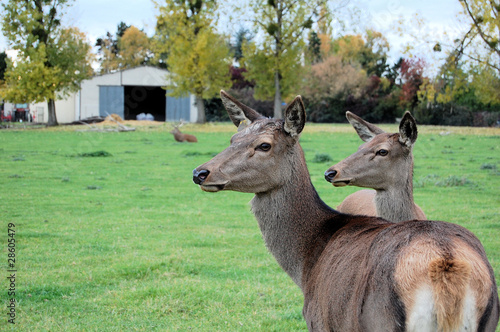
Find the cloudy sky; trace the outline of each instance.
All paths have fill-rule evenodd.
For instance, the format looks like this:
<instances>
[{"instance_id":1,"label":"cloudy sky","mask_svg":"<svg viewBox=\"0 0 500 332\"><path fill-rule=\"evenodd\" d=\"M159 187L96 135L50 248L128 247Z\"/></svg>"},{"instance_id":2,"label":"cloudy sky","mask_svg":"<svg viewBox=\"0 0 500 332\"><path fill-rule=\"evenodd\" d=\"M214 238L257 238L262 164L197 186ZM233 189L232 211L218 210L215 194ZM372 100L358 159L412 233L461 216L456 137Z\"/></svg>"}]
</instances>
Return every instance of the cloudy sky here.
<instances>
[{"instance_id":1,"label":"cloudy sky","mask_svg":"<svg viewBox=\"0 0 500 332\"><path fill-rule=\"evenodd\" d=\"M390 57L395 58L400 56L403 49L403 45L409 39L399 37L395 29L395 22L402 17L406 25L410 27L410 20L416 13L426 21L426 25L421 27L413 27L413 32L424 35L439 34L445 32L452 37L459 36L461 27L457 24L456 16L461 8L458 0L422 0L418 1L406 0L351 0L350 4L356 6L360 9L361 24L381 32L388 38L391 45ZM156 8L151 0L76 0L65 15L66 24L76 26L82 31L86 33L91 43L95 43L96 38L105 35L107 31L114 33L119 22L123 21L128 24L141 28L150 36L154 31ZM0 35L0 51L8 49L7 43L4 37ZM427 49L422 45L422 53ZM233 30L238 30L238 25Z\"/></svg>"}]
</instances>

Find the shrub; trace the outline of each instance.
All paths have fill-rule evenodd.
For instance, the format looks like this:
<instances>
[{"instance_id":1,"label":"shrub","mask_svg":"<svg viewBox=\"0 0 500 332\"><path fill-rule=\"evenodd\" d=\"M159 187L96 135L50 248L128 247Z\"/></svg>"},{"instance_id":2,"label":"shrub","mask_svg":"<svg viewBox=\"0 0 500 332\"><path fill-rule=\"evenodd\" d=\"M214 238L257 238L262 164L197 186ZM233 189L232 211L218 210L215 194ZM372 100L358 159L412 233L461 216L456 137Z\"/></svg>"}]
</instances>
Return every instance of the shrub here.
<instances>
[{"instance_id":1,"label":"shrub","mask_svg":"<svg viewBox=\"0 0 500 332\"><path fill-rule=\"evenodd\" d=\"M496 164L484 164L480 166L480 169L483 170L496 170L497 168Z\"/></svg>"},{"instance_id":2,"label":"shrub","mask_svg":"<svg viewBox=\"0 0 500 332\"><path fill-rule=\"evenodd\" d=\"M317 153L312 161L314 163L321 163L332 162L333 159L327 154L325 154Z\"/></svg>"},{"instance_id":3,"label":"shrub","mask_svg":"<svg viewBox=\"0 0 500 332\"><path fill-rule=\"evenodd\" d=\"M274 101L262 101L254 99L254 89L250 87L242 89L231 89L228 93L241 102L257 111L263 115L268 117L272 117L274 113ZM224 107L220 98L216 97L208 100L204 100L206 117L206 120L210 122L230 121L228 114Z\"/></svg>"},{"instance_id":4,"label":"shrub","mask_svg":"<svg viewBox=\"0 0 500 332\"><path fill-rule=\"evenodd\" d=\"M101 150L97 151L84 153L79 153L73 156L80 157L108 157L112 156L112 154L108 152L103 150Z\"/></svg>"},{"instance_id":5,"label":"shrub","mask_svg":"<svg viewBox=\"0 0 500 332\"><path fill-rule=\"evenodd\" d=\"M453 187L460 186L471 185L474 183L473 182L463 177L462 178L453 175L446 178L442 180L436 182L435 185L439 187Z\"/></svg>"}]
</instances>

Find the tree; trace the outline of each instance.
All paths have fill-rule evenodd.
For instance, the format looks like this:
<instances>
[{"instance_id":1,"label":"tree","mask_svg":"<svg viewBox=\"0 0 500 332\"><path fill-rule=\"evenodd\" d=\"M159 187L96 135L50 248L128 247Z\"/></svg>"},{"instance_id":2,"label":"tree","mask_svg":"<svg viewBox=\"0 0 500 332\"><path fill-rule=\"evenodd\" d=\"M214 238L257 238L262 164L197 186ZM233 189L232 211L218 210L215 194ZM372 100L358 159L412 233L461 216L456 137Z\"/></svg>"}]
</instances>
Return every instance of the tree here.
<instances>
[{"instance_id":1,"label":"tree","mask_svg":"<svg viewBox=\"0 0 500 332\"><path fill-rule=\"evenodd\" d=\"M464 56L470 60L470 64L468 69L469 79L478 99L481 103L493 105L500 105L499 89L500 85L500 2L497 0L460 0L464 10L464 15L470 19L470 27L468 31L458 43L452 54L456 57L456 62Z\"/></svg>"},{"instance_id":2,"label":"tree","mask_svg":"<svg viewBox=\"0 0 500 332\"><path fill-rule=\"evenodd\" d=\"M333 42L332 48L334 53L339 56L345 61L353 61L359 63L367 72L368 76L374 75L381 77L388 71L389 67L387 63L387 54L389 50L389 44L386 38L379 32L371 30L367 30L365 36L357 35L347 35L339 38Z\"/></svg>"},{"instance_id":3,"label":"tree","mask_svg":"<svg viewBox=\"0 0 500 332\"><path fill-rule=\"evenodd\" d=\"M310 73L306 76L304 90L304 97L313 100L320 101L329 98L346 98L349 94L359 98L368 84L366 72L357 66L343 61L339 56L331 56L321 62L312 65Z\"/></svg>"},{"instance_id":4,"label":"tree","mask_svg":"<svg viewBox=\"0 0 500 332\"><path fill-rule=\"evenodd\" d=\"M249 30L242 27L240 27L240 29L235 33L234 38L234 42L231 46L231 50L233 53L234 59L239 62L242 57L243 59L243 44L246 43L250 42L254 37Z\"/></svg>"},{"instance_id":5,"label":"tree","mask_svg":"<svg viewBox=\"0 0 500 332\"><path fill-rule=\"evenodd\" d=\"M445 32L436 38L436 30L428 25L425 19L416 14L410 24L406 24L401 20L398 27L399 35L409 41L405 47L405 52L414 55L417 46L421 55L428 57L438 58L439 66L449 66L449 61L454 62L456 68L462 68L470 74L484 73L486 77L483 81L487 80L492 68L497 72L495 76L500 77L500 45L499 41L500 35L500 4L498 0L459 0L464 10L458 15L457 24L464 27L464 33L457 38L449 35ZM485 90L490 95L498 92Z\"/></svg>"},{"instance_id":6,"label":"tree","mask_svg":"<svg viewBox=\"0 0 500 332\"><path fill-rule=\"evenodd\" d=\"M327 0L306 1L302 0L252 0L245 10L254 14L252 21L255 29L262 32L264 36L260 48L255 44L247 46L244 59L248 72L248 78L257 82L256 91L256 97L264 98L274 96L274 115L277 119L282 117L281 105L282 101L282 94L286 96L290 92L285 85L294 86L298 81L298 74L299 56L305 44L304 39L304 33L311 28L314 23L329 18L329 13L326 9Z\"/></svg>"},{"instance_id":7,"label":"tree","mask_svg":"<svg viewBox=\"0 0 500 332\"><path fill-rule=\"evenodd\" d=\"M485 63L491 67L496 69L500 75L500 14L500 2L497 0L460 0L461 3L464 9L465 14L471 21L469 30L459 44L458 50L465 48L467 40L477 37L480 40L487 51L485 55ZM469 56L481 62L483 62L481 55L477 56ZM492 54L496 54L496 61L488 61Z\"/></svg>"},{"instance_id":8,"label":"tree","mask_svg":"<svg viewBox=\"0 0 500 332\"><path fill-rule=\"evenodd\" d=\"M252 88L256 85L254 83L249 81L245 79L244 75L247 71L245 68L241 67L230 66L230 70L231 80L232 84L231 89L241 90L242 89L248 88Z\"/></svg>"},{"instance_id":9,"label":"tree","mask_svg":"<svg viewBox=\"0 0 500 332\"><path fill-rule=\"evenodd\" d=\"M109 73L116 70L115 64L116 64L115 58L116 58L118 52L117 47L117 42L113 39L113 35L107 31L106 37L101 37L97 39L95 46L99 47L97 51L98 59L100 64L99 73L104 74Z\"/></svg>"},{"instance_id":10,"label":"tree","mask_svg":"<svg viewBox=\"0 0 500 332\"><path fill-rule=\"evenodd\" d=\"M2 93L5 99L15 102L37 102L48 101L48 125L57 125L57 120L55 106L55 100L66 96L72 92L78 91L81 81L91 75L92 71L90 64L91 58L91 47L85 39L85 35L74 28L62 28L60 21L61 14L66 6L68 1L61 0L57 1L43 0L28 1L12 0L2 5L4 10L2 29L7 39L14 49L18 51L17 61L8 61L7 70L5 74L6 86Z\"/></svg>"},{"instance_id":11,"label":"tree","mask_svg":"<svg viewBox=\"0 0 500 332\"><path fill-rule=\"evenodd\" d=\"M309 60L312 64L317 63L322 59L321 48L321 40L318 35L315 31L311 31L309 35L308 46L308 52L307 52Z\"/></svg>"},{"instance_id":12,"label":"tree","mask_svg":"<svg viewBox=\"0 0 500 332\"><path fill-rule=\"evenodd\" d=\"M424 84L420 87L419 96L420 101L434 105L438 104L445 105L449 105L451 108L458 105L469 107L472 111L482 111L487 109L491 106L496 106L500 105L500 96L497 91L500 91L500 80L493 68L486 66L476 66L471 69L463 63L459 63L455 62L454 57L450 56L440 70L437 76L432 80L425 79Z\"/></svg>"},{"instance_id":13,"label":"tree","mask_svg":"<svg viewBox=\"0 0 500 332\"><path fill-rule=\"evenodd\" d=\"M119 43L121 38L124 34L126 30L132 27L123 22L120 22L117 27L116 38L108 31L105 37L101 37L97 39L95 44L98 48L97 53L99 57L100 67L100 74L109 73L117 70L119 66L119 62L117 58L120 51L120 47Z\"/></svg>"},{"instance_id":14,"label":"tree","mask_svg":"<svg viewBox=\"0 0 500 332\"><path fill-rule=\"evenodd\" d=\"M288 47L287 51L277 58L271 42L272 41L268 40L261 43L260 47L255 43L246 43L243 47L244 57L241 61L244 67L249 71L245 73L245 78L250 81L255 82L254 97L260 100L274 100L273 107L274 117L278 118L282 117L281 110L282 95L286 98L297 92L296 89L301 83L301 76L298 74L303 70L299 60L304 46L302 42Z\"/></svg>"},{"instance_id":15,"label":"tree","mask_svg":"<svg viewBox=\"0 0 500 332\"><path fill-rule=\"evenodd\" d=\"M7 55L5 51L1 53L0 54L0 93L2 90L4 85L4 81L5 73L7 66ZM0 95L0 109L4 110L3 109L4 102L1 97L1 93ZM1 118L0 117L0 122L2 122Z\"/></svg>"},{"instance_id":16,"label":"tree","mask_svg":"<svg viewBox=\"0 0 500 332\"><path fill-rule=\"evenodd\" d=\"M403 59L400 67L400 71L402 86L401 105L402 103L403 108L410 107L411 111L417 106L418 102L418 92L422 84L425 82L424 71L426 64L422 59Z\"/></svg>"},{"instance_id":17,"label":"tree","mask_svg":"<svg viewBox=\"0 0 500 332\"><path fill-rule=\"evenodd\" d=\"M3 81L4 79L5 73L7 66L7 55L5 51L1 53L0 54L0 81Z\"/></svg>"},{"instance_id":18,"label":"tree","mask_svg":"<svg viewBox=\"0 0 500 332\"><path fill-rule=\"evenodd\" d=\"M149 48L149 38L145 33L134 26L130 26L118 41L119 49L117 60L119 61L119 68L133 68L147 63L151 54Z\"/></svg>"},{"instance_id":19,"label":"tree","mask_svg":"<svg viewBox=\"0 0 500 332\"><path fill-rule=\"evenodd\" d=\"M195 95L198 112L197 122L204 123L206 119L203 98L208 99L217 95L221 89L231 87L229 72L231 61L229 47L226 38L216 33L213 24L216 17L215 13L217 8L215 1L191 0L167 0L163 6L158 6L160 13L157 18L157 22L154 49L154 54L167 56L167 67L170 73L168 79L172 82L167 87L171 96L181 96L190 93Z\"/></svg>"},{"instance_id":20,"label":"tree","mask_svg":"<svg viewBox=\"0 0 500 332\"><path fill-rule=\"evenodd\" d=\"M319 40L321 57L325 58L331 55L331 50L332 32L332 28L330 20L321 20L317 22L318 36ZM320 8L320 16L329 15L327 7L325 6ZM344 23L340 21L341 25Z\"/></svg>"},{"instance_id":21,"label":"tree","mask_svg":"<svg viewBox=\"0 0 500 332\"><path fill-rule=\"evenodd\" d=\"M343 61L339 56L331 55L322 61L311 65L308 71L305 71L302 91L304 97L307 101L308 113L308 118L313 121L322 122L330 122L345 121L346 101L354 101L363 96L369 82L365 71L356 63L353 64Z\"/></svg>"}]
</instances>

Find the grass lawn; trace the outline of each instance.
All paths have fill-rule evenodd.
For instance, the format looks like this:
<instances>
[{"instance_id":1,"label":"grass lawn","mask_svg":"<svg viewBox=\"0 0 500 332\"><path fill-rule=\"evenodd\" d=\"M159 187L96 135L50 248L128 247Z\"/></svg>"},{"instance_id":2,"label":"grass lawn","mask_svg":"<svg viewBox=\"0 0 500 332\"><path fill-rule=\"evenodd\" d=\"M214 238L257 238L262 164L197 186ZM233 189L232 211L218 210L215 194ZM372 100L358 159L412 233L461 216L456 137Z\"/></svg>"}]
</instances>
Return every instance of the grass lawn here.
<instances>
[{"instance_id":1,"label":"grass lawn","mask_svg":"<svg viewBox=\"0 0 500 332\"><path fill-rule=\"evenodd\" d=\"M248 204L253 195L232 192L204 193L192 181L192 170L228 146L230 137L237 129L231 124L184 125L183 131L196 134L199 144L175 143L167 125L139 127L136 132L118 133L78 132L82 127L0 131L0 217L1 271L0 296L3 312L0 316L0 330L47 331L188 331L306 331L306 326L301 314L303 298L300 291L280 268L265 248L260 232ZM416 202L422 207L428 218L455 222L473 231L481 239L500 282L500 129L442 128L419 126L420 134L414 149L415 161L414 182ZM335 188L323 179L324 170L356 151L361 141L349 125L325 125L307 124L301 139L314 185L323 199L333 208L358 187ZM15 268L16 325L8 323L9 270ZM15 237L15 263L8 267L8 241ZM394 132L397 126L381 126ZM9 236L8 228L14 229L16 234Z\"/></svg>"}]
</instances>

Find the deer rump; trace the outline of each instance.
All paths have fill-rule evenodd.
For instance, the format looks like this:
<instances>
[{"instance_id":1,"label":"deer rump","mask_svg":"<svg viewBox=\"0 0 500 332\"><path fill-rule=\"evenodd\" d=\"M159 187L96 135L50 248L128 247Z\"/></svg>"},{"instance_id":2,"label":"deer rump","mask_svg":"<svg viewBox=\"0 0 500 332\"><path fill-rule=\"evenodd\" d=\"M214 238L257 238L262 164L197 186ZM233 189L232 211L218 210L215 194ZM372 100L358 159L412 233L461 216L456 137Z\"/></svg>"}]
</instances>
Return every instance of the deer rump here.
<instances>
[{"instance_id":1,"label":"deer rump","mask_svg":"<svg viewBox=\"0 0 500 332\"><path fill-rule=\"evenodd\" d=\"M311 331L436 331L436 326L442 327L442 331L495 331L495 324L489 319L498 315L498 301L493 271L487 262L486 254L476 237L461 226L439 221L410 221L399 223L388 223L384 219L367 218L355 216L343 227L335 231L317 260L303 278L304 305L303 314ZM350 216L340 215L345 218Z\"/></svg>"}]
</instances>

